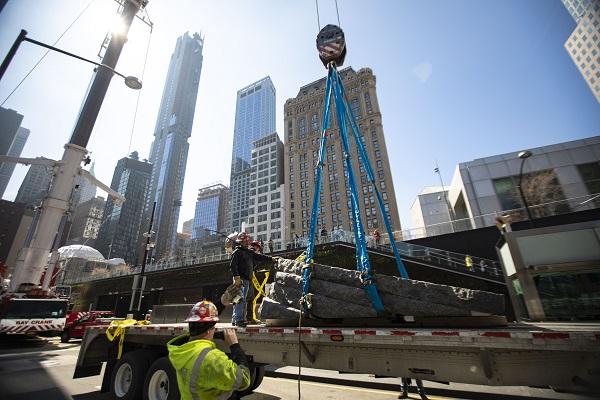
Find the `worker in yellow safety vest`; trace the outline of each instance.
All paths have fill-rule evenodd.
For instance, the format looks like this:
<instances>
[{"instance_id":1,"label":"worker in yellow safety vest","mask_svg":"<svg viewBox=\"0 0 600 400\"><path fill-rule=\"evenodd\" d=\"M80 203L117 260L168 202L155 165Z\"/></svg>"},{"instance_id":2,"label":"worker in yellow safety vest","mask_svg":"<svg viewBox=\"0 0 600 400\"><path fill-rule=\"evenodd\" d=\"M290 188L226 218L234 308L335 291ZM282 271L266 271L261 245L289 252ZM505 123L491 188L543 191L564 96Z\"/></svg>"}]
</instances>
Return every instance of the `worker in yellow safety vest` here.
<instances>
[{"instance_id":1,"label":"worker in yellow safety vest","mask_svg":"<svg viewBox=\"0 0 600 400\"><path fill-rule=\"evenodd\" d=\"M168 342L167 346L170 360L177 374L177 381L182 400L238 399L237 391L246 390L250 385L250 375L247 359L244 352L240 346L234 329L224 329L224 340L230 350L230 356L217 348L213 340L215 332L215 325L219 320L217 307L211 302L205 300L195 304L186 320L189 324L189 334L179 336Z\"/></svg>"}]
</instances>

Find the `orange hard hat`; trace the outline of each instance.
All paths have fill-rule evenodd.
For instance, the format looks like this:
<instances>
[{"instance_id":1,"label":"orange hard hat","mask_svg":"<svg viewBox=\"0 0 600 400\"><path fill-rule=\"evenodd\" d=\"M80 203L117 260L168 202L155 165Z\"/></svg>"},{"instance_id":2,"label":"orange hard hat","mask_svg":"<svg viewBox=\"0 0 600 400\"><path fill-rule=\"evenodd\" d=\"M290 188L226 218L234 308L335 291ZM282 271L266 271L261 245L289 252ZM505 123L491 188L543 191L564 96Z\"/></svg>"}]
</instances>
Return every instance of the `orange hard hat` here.
<instances>
[{"instance_id":1,"label":"orange hard hat","mask_svg":"<svg viewBox=\"0 0 600 400\"><path fill-rule=\"evenodd\" d=\"M185 322L218 322L219 320L217 307L211 302L206 300L202 300L204 301L197 302L192 308Z\"/></svg>"}]
</instances>

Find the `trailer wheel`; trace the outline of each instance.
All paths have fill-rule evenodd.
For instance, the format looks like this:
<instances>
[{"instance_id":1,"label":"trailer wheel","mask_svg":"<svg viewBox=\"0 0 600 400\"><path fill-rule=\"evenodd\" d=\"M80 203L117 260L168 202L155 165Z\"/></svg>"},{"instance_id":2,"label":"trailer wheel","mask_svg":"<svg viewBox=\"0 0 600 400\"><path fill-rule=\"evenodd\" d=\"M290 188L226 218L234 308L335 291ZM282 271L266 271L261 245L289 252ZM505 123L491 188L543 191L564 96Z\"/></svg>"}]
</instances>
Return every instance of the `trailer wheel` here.
<instances>
[{"instance_id":1,"label":"trailer wheel","mask_svg":"<svg viewBox=\"0 0 600 400\"><path fill-rule=\"evenodd\" d=\"M70 339L70 336L68 330L64 330L61 335L60 341L62 342L60 343L68 343Z\"/></svg>"},{"instance_id":2,"label":"trailer wheel","mask_svg":"<svg viewBox=\"0 0 600 400\"><path fill-rule=\"evenodd\" d=\"M161 357L152 364L146 376L143 388L143 400L180 400L180 394L177 382L176 373L168 357Z\"/></svg>"},{"instance_id":3,"label":"trailer wheel","mask_svg":"<svg viewBox=\"0 0 600 400\"><path fill-rule=\"evenodd\" d=\"M113 370L111 379L110 392L113 399L122 400L136 400L141 397L146 373L152 361L152 354L143 350L139 350L128 353L125 353L121 359L117 362Z\"/></svg>"},{"instance_id":4,"label":"trailer wheel","mask_svg":"<svg viewBox=\"0 0 600 400\"><path fill-rule=\"evenodd\" d=\"M259 387L263 380L265 374L265 370L264 365L256 365L253 367L251 367L251 383L249 387L244 390L239 392L239 396L246 396L250 394Z\"/></svg>"}]
</instances>

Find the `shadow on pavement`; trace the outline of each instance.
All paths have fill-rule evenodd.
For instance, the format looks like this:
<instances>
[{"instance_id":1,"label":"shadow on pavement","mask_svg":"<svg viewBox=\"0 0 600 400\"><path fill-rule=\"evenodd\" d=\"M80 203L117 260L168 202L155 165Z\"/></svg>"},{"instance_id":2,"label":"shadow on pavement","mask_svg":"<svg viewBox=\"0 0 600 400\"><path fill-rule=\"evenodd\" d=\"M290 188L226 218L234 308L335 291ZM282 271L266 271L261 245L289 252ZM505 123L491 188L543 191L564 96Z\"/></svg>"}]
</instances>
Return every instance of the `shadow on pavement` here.
<instances>
[{"instance_id":1,"label":"shadow on pavement","mask_svg":"<svg viewBox=\"0 0 600 400\"><path fill-rule=\"evenodd\" d=\"M41 351L49 351L76 347L80 345L80 341L67 344L61 344L57 337L46 337L26 335L3 335L0 339L0 354L4 353L8 350L16 352L26 352L38 350Z\"/></svg>"},{"instance_id":2,"label":"shadow on pavement","mask_svg":"<svg viewBox=\"0 0 600 400\"><path fill-rule=\"evenodd\" d=\"M94 391L96 392L82 393L84 394L73 395L72 398L74 400L106 400L110 399L110 394L108 393L102 393L98 391Z\"/></svg>"}]
</instances>

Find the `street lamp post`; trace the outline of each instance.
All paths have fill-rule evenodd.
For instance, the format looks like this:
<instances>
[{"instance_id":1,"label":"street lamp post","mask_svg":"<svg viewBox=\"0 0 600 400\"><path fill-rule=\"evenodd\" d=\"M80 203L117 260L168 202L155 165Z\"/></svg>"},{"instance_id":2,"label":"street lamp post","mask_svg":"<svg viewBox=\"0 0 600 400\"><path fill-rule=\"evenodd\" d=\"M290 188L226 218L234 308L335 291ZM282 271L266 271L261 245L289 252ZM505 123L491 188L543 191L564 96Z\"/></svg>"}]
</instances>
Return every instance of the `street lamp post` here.
<instances>
[{"instance_id":1,"label":"street lamp post","mask_svg":"<svg viewBox=\"0 0 600 400\"><path fill-rule=\"evenodd\" d=\"M519 180L518 187L520 195L524 205L525 210L531 225L533 226L533 219L525 196L522 189L523 170L525 161L528 158L533 154L527 150L525 151L518 152L518 156L521 160L519 176Z\"/></svg>"},{"instance_id":2,"label":"street lamp post","mask_svg":"<svg viewBox=\"0 0 600 400\"><path fill-rule=\"evenodd\" d=\"M151 238L154 233L152 230L156 204L156 200L153 204L148 231L143 234L146 239L140 274L134 276L132 288L132 295L130 303L130 312L134 314L137 319L141 318L140 311L141 313L141 304L146 281L145 273L146 263L148 253L154 245L151 241ZM139 290L139 296L136 308L134 308L136 295L138 288Z\"/></svg>"}]
</instances>

